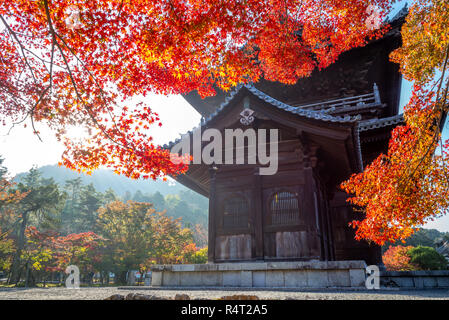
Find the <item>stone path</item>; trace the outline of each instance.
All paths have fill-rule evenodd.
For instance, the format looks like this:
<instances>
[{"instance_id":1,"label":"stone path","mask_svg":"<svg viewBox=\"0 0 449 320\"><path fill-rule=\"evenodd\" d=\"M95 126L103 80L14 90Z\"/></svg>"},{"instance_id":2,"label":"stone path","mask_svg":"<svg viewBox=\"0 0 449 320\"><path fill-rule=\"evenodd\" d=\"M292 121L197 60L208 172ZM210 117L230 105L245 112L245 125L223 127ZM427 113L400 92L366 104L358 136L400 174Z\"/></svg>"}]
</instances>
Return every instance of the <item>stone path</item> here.
<instances>
[{"instance_id":1,"label":"stone path","mask_svg":"<svg viewBox=\"0 0 449 320\"><path fill-rule=\"evenodd\" d=\"M253 290L249 291L229 290L125 290L112 287L107 288L85 288L77 289L55 288L34 288L30 289L20 288L0 288L0 300L93 300L104 299L115 294L126 295L130 293L139 293L147 295L155 295L162 298L170 299L180 293L189 295L191 299L217 299L222 297L236 294L255 295L262 299L288 300L292 299L299 300L383 300L411 300L434 299L442 299L449 300L449 290L395 291L380 290L375 292L371 291L294 291L264 291Z\"/></svg>"}]
</instances>

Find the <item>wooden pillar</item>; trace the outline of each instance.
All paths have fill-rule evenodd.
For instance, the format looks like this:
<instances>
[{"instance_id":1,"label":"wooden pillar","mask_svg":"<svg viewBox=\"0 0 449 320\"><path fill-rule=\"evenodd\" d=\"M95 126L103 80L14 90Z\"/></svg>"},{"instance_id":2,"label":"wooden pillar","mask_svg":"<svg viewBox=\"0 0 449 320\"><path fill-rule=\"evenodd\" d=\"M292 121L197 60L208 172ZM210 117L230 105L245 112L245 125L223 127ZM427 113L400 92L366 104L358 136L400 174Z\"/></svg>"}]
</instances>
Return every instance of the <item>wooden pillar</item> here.
<instances>
[{"instance_id":1,"label":"wooden pillar","mask_svg":"<svg viewBox=\"0 0 449 320\"><path fill-rule=\"evenodd\" d=\"M208 236L208 262L213 263L215 260L215 253L216 231L216 214L217 216L216 207L217 209L216 200L216 172L218 168L214 167L209 168L210 180L209 204L209 213Z\"/></svg>"},{"instance_id":2,"label":"wooden pillar","mask_svg":"<svg viewBox=\"0 0 449 320\"><path fill-rule=\"evenodd\" d=\"M320 259L323 259L323 246L321 234L322 231L321 218L319 215L319 207L317 206L316 191L316 187L313 175L313 169L310 167L305 167L304 170L305 185L304 194L304 208L306 208L307 215L306 218L306 223L309 227L308 232L309 256L320 256Z\"/></svg>"},{"instance_id":3,"label":"wooden pillar","mask_svg":"<svg viewBox=\"0 0 449 320\"><path fill-rule=\"evenodd\" d=\"M257 260L262 260L264 259L263 224L263 208L262 181L262 177L259 175L258 168L254 174L253 182L254 180L253 197L253 208L254 226L253 228L254 232L255 250L255 254L254 258Z\"/></svg>"},{"instance_id":4,"label":"wooden pillar","mask_svg":"<svg viewBox=\"0 0 449 320\"><path fill-rule=\"evenodd\" d=\"M329 206L328 197L327 195L324 195L323 204L324 212L326 216L327 226L327 231L328 245L329 255L328 260L335 260L335 250L334 239L332 222L331 211Z\"/></svg>"}]
</instances>

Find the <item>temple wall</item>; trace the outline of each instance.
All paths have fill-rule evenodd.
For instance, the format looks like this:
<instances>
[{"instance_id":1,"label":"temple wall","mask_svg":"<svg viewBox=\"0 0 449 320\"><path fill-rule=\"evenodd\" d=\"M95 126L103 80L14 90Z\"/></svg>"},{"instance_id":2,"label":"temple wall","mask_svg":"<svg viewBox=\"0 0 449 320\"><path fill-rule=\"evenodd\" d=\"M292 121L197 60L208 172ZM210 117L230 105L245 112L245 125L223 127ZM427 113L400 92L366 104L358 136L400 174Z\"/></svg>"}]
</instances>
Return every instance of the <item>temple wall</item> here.
<instances>
[{"instance_id":1,"label":"temple wall","mask_svg":"<svg viewBox=\"0 0 449 320\"><path fill-rule=\"evenodd\" d=\"M353 209L346 201L348 195L343 192L337 192L331 202L331 215L333 222L333 230L336 256L336 260L363 260L367 262L367 264L377 264L381 262L381 250L380 246L373 244L369 244L364 240L359 241L355 240L355 232L353 228L347 225L352 221L361 218L361 214L353 211Z\"/></svg>"},{"instance_id":2,"label":"temple wall","mask_svg":"<svg viewBox=\"0 0 449 320\"><path fill-rule=\"evenodd\" d=\"M328 207L319 203L322 199L319 193L312 168L305 166L301 142L297 139L281 145L280 150L280 158L278 171L275 175L259 176L257 167L245 165L239 166L226 166L216 172L214 203L210 205L214 213L214 222L211 230L214 243L214 251L213 262L264 260L330 260L329 250L323 250L323 239L328 239L328 234L324 238L321 233L326 232L326 228L319 228L324 223L323 218L328 212L320 212Z\"/></svg>"}]
</instances>

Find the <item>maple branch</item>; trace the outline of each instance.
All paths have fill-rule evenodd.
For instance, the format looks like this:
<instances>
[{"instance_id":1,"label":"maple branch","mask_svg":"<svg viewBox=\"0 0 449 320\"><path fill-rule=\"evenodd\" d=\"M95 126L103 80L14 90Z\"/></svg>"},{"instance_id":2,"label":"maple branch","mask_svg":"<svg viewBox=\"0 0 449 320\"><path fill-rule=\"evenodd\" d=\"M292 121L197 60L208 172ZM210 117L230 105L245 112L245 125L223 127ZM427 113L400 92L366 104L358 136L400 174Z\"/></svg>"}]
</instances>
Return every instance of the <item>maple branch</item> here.
<instances>
[{"instance_id":1,"label":"maple branch","mask_svg":"<svg viewBox=\"0 0 449 320\"><path fill-rule=\"evenodd\" d=\"M48 0L44 0L44 5L50 31L54 40L53 44L57 46L64 61L65 66L66 65L70 80L75 91L76 96L81 103L88 114L90 118L94 123L103 133L107 138L122 147L126 148L128 147L116 141L104 130L102 125L98 123L94 116L90 107L89 107L81 96L78 90L78 87L75 81L70 67L66 57L60 45L54 37L58 37L64 44L64 40L58 35L53 26L48 5ZM67 49L70 51L71 49L66 45ZM75 57L80 61L73 52L72 53Z\"/></svg>"},{"instance_id":2,"label":"maple branch","mask_svg":"<svg viewBox=\"0 0 449 320\"><path fill-rule=\"evenodd\" d=\"M432 139L433 142L429 144L428 148L424 154L420 159L418 164L413 170L406 178L402 175L399 180L398 187L402 185L404 181L409 181L419 167L432 149L435 151L436 148L435 143L437 143L439 139L438 138L444 126L444 120L446 116L447 112L446 100L449 87L449 83L448 82L445 92L443 101L440 105L441 112L438 118L439 126L433 125L432 126L434 133ZM446 53L442 73L437 82L436 81L431 90L432 90L438 82L438 86L436 100L437 105L441 100L439 96L443 82L449 59L449 45L446 49ZM421 138L423 134L422 131L420 137L416 139L413 148L417 145ZM427 121L432 116L429 113L426 117ZM411 163L412 159L409 159L407 165Z\"/></svg>"},{"instance_id":3,"label":"maple branch","mask_svg":"<svg viewBox=\"0 0 449 320\"><path fill-rule=\"evenodd\" d=\"M24 50L32 55L41 61L48 72L48 69L45 64L45 63L49 63L51 62L44 59L45 58L40 57L32 51L26 48L24 48Z\"/></svg>"},{"instance_id":4,"label":"maple branch","mask_svg":"<svg viewBox=\"0 0 449 320\"><path fill-rule=\"evenodd\" d=\"M447 108L446 101L449 88L449 81L447 84L445 89L444 98L441 102L440 95L442 85L445 79L444 78L449 59L449 45L446 50L446 53L444 65L441 77L440 78L438 87L437 92L436 103L439 105L440 113L438 117L438 126L432 125L434 129L434 133L432 139L432 143L430 143L424 155L420 159L420 160L413 170L408 176L406 180L407 182L413 176L428 155L431 150L435 151L436 147L435 145L438 141L445 123L445 119L447 115ZM402 184L403 178L401 178L399 184L400 185ZM418 143L419 139L417 139L414 146Z\"/></svg>"},{"instance_id":5,"label":"maple branch","mask_svg":"<svg viewBox=\"0 0 449 320\"><path fill-rule=\"evenodd\" d=\"M65 46L86 71L92 79L100 91L100 95L105 105L107 105L105 96L104 95L105 92L98 82L96 78L91 72L84 62L78 57L74 51L58 33L54 30L53 35L56 35L62 42ZM107 111L110 117L114 124L115 128L119 131L118 126L114 118L108 108Z\"/></svg>"},{"instance_id":6,"label":"maple branch","mask_svg":"<svg viewBox=\"0 0 449 320\"><path fill-rule=\"evenodd\" d=\"M35 84L37 84L37 81L32 68L29 63L25 53L25 49L23 45L19 39L18 38L16 33L11 28L2 15L0 15L0 19L10 34L15 40L19 46L25 63L28 67L29 68Z\"/></svg>"},{"instance_id":7,"label":"maple branch","mask_svg":"<svg viewBox=\"0 0 449 320\"><path fill-rule=\"evenodd\" d=\"M41 94L39 98L33 107L30 111L31 117L30 116L31 124L33 129L33 133L36 134L40 141L43 142L43 141L40 136L38 131L36 130L34 122L34 113L35 109L42 100L43 98L50 88L50 85L45 88L45 89Z\"/></svg>"},{"instance_id":8,"label":"maple branch","mask_svg":"<svg viewBox=\"0 0 449 320\"><path fill-rule=\"evenodd\" d=\"M11 127L9 129L5 136L10 134L10 133L15 126L22 123L28 118L29 114L27 113L22 120L16 121L18 122L13 122ZM18 105L17 102L16 104Z\"/></svg>"},{"instance_id":9,"label":"maple branch","mask_svg":"<svg viewBox=\"0 0 449 320\"><path fill-rule=\"evenodd\" d=\"M52 88L53 78L53 68L54 54L55 50L56 40L53 34L52 37L52 42L51 55L50 70L49 74L50 78L49 79L49 83L50 89Z\"/></svg>"},{"instance_id":10,"label":"maple branch","mask_svg":"<svg viewBox=\"0 0 449 320\"><path fill-rule=\"evenodd\" d=\"M118 10L118 14L116 19L119 19L121 15L123 7L124 1L125 0L122 0L119 6Z\"/></svg>"},{"instance_id":11,"label":"maple branch","mask_svg":"<svg viewBox=\"0 0 449 320\"><path fill-rule=\"evenodd\" d=\"M18 39L17 35L11 28L1 14L0 19L10 34L15 40L19 46L25 63L30 70L30 72L34 81L35 85L37 85L37 79L25 53L25 51L32 53L35 56L40 59L44 62L44 61L44 60L39 57L34 53L24 47L20 40ZM50 87L49 86L43 90L40 95L38 99L34 105L28 113L30 115L31 124L33 129L33 133L37 136L40 141L43 142L38 132L35 127L34 120L34 113L35 109L42 100ZM9 133L14 126L15 122L8 132ZM21 121L22 123L27 117L27 116ZM46 68L45 63L44 63L44 67Z\"/></svg>"}]
</instances>

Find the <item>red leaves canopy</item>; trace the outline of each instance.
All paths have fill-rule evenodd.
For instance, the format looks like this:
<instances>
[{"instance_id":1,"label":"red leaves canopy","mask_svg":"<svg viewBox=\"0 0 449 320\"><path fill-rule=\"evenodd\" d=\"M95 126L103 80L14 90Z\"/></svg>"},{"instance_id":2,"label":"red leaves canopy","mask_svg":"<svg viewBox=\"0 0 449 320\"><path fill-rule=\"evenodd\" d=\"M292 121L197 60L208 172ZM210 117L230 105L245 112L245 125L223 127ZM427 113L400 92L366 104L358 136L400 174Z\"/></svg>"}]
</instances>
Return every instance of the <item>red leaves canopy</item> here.
<instances>
[{"instance_id":1,"label":"red leaves canopy","mask_svg":"<svg viewBox=\"0 0 449 320\"><path fill-rule=\"evenodd\" d=\"M181 173L187 169L184 165L171 163L168 152L153 144L147 129L160 120L149 106L122 107L117 104L124 99L151 92L164 94L183 93L196 89L204 96L213 94L213 83L226 90L242 82L256 81L262 76L269 80L291 83L310 74L315 68L324 68L336 60L341 53L351 48L364 45L369 38L378 36L386 30L370 31L365 24L369 15L368 6L374 4L384 13L389 11L392 0L354 0L260 1L172 0L168 1L128 0L71 1L63 0L5 0L0 3L0 47L0 112L3 120L23 121L28 116L33 121L47 121L57 132L58 137L62 138L68 125L86 126L90 133L89 138L80 142L65 140L67 148L62 163L70 168L89 172L102 164L130 177L156 178L161 175Z\"/></svg>"},{"instance_id":2,"label":"red leaves canopy","mask_svg":"<svg viewBox=\"0 0 449 320\"><path fill-rule=\"evenodd\" d=\"M98 250L103 239L93 232L86 232L78 234L70 234L66 236L60 236L56 231L40 231L35 227L31 226L26 229L27 246L25 252L26 258L32 261L35 269L47 271L64 271L67 266L72 264L82 266L84 271L93 271L93 265L102 259Z\"/></svg>"},{"instance_id":3,"label":"red leaves canopy","mask_svg":"<svg viewBox=\"0 0 449 320\"><path fill-rule=\"evenodd\" d=\"M417 0L411 10L402 29L403 46L391 54L392 60L400 64L402 72L406 79L413 81L415 85L413 95L404 111L406 126L397 127L392 133L387 154L381 155L361 173L352 177L342 184L343 189L354 196L349 201L363 209L365 216L361 222L353 221L357 238L370 240L382 245L387 241L393 242L398 239L405 239L427 222L447 213L449 206L449 143L442 140L442 133L449 107L449 69L449 0Z\"/></svg>"},{"instance_id":4,"label":"red leaves canopy","mask_svg":"<svg viewBox=\"0 0 449 320\"><path fill-rule=\"evenodd\" d=\"M387 250L382 257L382 260L385 266L388 271L408 271L417 270L417 267L410 263L411 259L407 252L414 247L412 246L390 246Z\"/></svg>"}]
</instances>

